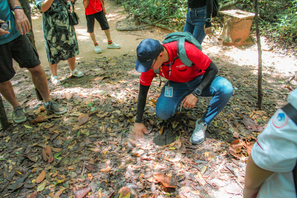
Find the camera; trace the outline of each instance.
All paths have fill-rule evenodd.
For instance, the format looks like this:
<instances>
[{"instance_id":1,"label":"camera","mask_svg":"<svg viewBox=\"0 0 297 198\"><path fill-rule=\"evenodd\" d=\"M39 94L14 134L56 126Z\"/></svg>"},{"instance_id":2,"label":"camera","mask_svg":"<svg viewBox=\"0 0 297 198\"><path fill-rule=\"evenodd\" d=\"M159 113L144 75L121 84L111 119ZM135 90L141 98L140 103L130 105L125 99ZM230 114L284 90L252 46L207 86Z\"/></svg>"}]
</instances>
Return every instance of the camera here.
<instances>
[{"instance_id":1,"label":"camera","mask_svg":"<svg viewBox=\"0 0 297 198\"><path fill-rule=\"evenodd\" d=\"M9 30L10 30L11 26L10 25L10 20L9 20L7 21L6 21L2 23L0 23L0 28L6 31Z\"/></svg>"}]
</instances>

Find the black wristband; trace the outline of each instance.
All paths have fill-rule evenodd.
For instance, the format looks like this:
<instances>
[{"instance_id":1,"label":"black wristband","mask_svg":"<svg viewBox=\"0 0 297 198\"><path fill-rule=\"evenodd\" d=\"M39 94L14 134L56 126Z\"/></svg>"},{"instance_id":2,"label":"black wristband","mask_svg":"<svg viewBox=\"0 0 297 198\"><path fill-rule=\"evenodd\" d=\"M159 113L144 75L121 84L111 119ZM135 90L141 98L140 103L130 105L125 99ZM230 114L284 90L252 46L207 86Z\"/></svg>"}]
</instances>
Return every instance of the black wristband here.
<instances>
[{"instance_id":1,"label":"black wristband","mask_svg":"<svg viewBox=\"0 0 297 198\"><path fill-rule=\"evenodd\" d=\"M13 9L13 11L16 9L24 9L20 6L15 6Z\"/></svg>"},{"instance_id":2,"label":"black wristband","mask_svg":"<svg viewBox=\"0 0 297 198\"><path fill-rule=\"evenodd\" d=\"M196 98L199 98L200 94L199 96L194 90L192 93Z\"/></svg>"}]
</instances>

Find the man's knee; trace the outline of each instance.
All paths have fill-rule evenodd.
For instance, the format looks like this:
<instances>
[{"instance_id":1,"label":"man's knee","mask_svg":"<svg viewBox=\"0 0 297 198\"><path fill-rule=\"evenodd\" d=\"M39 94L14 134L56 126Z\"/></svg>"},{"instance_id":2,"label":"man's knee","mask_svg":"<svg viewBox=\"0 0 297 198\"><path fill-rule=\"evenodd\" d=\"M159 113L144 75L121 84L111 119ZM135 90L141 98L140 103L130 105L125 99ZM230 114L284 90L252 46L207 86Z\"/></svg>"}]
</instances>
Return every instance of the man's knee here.
<instances>
[{"instance_id":1,"label":"man's knee","mask_svg":"<svg viewBox=\"0 0 297 198\"><path fill-rule=\"evenodd\" d=\"M164 108L156 106L156 113L157 117L163 120L166 120L170 118L174 115L173 109L169 108Z\"/></svg>"},{"instance_id":2,"label":"man's knee","mask_svg":"<svg viewBox=\"0 0 297 198\"><path fill-rule=\"evenodd\" d=\"M231 83L227 80L222 84L222 91L224 95L227 95L231 97L231 96L233 93L233 87Z\"/></svg>"},{"instance_id":3,"label":"man's knee","mask_svg":"<svg viewBox=\"0 0 297 198\"><path fill-rule=\"evenodd\" d=\"M39 75L44 73L43 69L42 69L41 65L39 65L37 66L32 68L28 68L28 69L32 75Z\"/></svg>"},{"instance_id":4,"label":"man's knee","mask_svg":"<svg viewBox=\"0 0 297 198\"><path fill-rule=\"evenodd\" d=\"M156 111L156 114L159 119L166 120L170 118L171 116L167 113L169 112L163 111Z\"/></svg>"},{"instance_id":5,"label":"man's knee","mask_svg":"<svg viewBox=\"0 0 297 198\"><path fill-rule=\"evenodd\" d=\"M0 83L0 87L7 87L7 85L11 84L10 80L7 81L1 82Z\"/></svg>"}]
</instances>

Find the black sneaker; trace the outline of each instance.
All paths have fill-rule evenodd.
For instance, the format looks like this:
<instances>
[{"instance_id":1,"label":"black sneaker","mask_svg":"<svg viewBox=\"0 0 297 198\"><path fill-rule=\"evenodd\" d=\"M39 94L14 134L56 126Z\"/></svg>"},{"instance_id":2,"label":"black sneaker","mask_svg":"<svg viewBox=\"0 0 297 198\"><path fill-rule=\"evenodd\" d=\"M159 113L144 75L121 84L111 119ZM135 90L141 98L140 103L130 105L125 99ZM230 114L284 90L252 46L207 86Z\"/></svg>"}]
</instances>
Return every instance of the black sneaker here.
<instances>
[{"instance_id":1,"label":"black sneaker","mask_svg":"<svg viewBox=\"0 0 297 198\"><path fill-rule=\"evenodd\" d=\"M52 112L56 114L63 114L68 110L64 107L61 107L57 102L53 101L48 101L50 102L44 103L44 105L46 110L50 112Z\"/></svg>"},{"instance_id":2,"label":"black sneaker","mask_svg":"<svg viewBox=\"0 0 297 198\"><path fill-rule=\"evenodd\" d=\"M15 123L19 123L23 122L27 120L27 118L22 107L21 106L17 106L19 107L14 108L12 115L12 119L13 119Z\"/></svg>"}]
</instances>

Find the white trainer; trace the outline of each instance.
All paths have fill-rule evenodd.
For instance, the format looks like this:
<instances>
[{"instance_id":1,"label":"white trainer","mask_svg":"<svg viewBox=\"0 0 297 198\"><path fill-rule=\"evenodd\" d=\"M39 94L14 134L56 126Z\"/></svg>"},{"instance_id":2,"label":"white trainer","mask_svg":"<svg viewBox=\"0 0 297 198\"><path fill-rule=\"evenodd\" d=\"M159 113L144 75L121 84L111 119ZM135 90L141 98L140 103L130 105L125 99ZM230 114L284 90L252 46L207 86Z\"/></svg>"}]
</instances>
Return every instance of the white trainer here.
<instances>
[{"instance_id":1,"label":"white trainer","mask_svg":"<svg viewBox=\"0 0 297 198\"><path fill-rule=\"evenodd\" d=\"M94 52L97 54L102 53L102 51L99 46L100 45L98 45L94 47Z\"/></svg>"},{"instance_id":2,"label":"white trainer","mask_svg":"<svg viewBox=\"0 0 297 198\"><path fill-rule=\"evenodd\" d=\"M114 41L112 44L108 44L107 48L110 49L119 49L122 47L120 45L115 43Z\"/></svg>"},{"instance_id":3,"label":"white trainer","mask_svg":"<svg viewBox=\"0 0 297 198\"><path fill-rule=\"evenodd\" d=\"M202 143L205 139L205 134L207 126L206 123L203 122L199 120L197 120L196 123L195 128L192 135L190 139L190 142L193 144L197 144L195 145Z\"/></svg>"}]
</instances>

